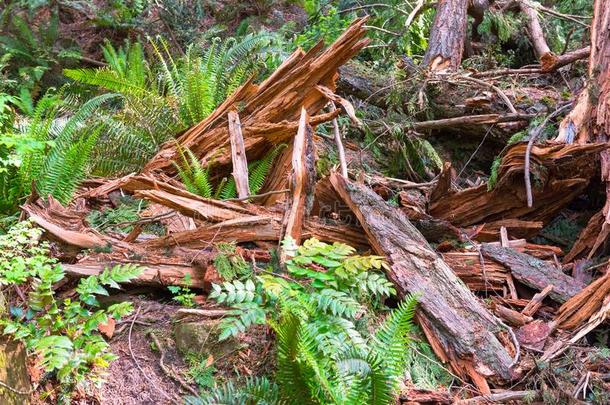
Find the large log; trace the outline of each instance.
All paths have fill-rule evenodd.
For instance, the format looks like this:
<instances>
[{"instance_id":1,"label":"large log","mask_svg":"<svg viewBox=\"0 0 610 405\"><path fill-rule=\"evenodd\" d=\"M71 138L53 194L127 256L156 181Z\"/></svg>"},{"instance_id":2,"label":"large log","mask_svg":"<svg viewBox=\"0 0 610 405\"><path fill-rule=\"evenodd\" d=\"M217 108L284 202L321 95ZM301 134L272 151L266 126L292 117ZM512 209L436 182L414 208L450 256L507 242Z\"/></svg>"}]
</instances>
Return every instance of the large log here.
<instances>
[{"instance_id":1,"label":"large log","mask_svg":"<svg viewBox=\"0 0 610 405\"><path fill-rule=\"evenodd\" d=\"M482 306L474 295L457 277L400 210L390 206L371 190L361 185L352 183L334 172L330 178L333 185L346 204L351 208L363 227L376 253L385 256L389 264L388 277L392 280L401 296L410 293L418 294L420 306L420 320L433 347L441 359L449 360L456 372L469 376L485 391L485 378L508 381L513 375L511 368L511 357L496 335L503 329L503 324Z\"/></svg>"},{"instance_id":2,"label":"large log","mask_svg":"<svg viewBox=\"0 0 610 405\"><path fill-rule=\"evenodd\" d=\"M514 249L488 244L483 244L481 248L483 255L492 259L503 265L509 269L515 279L532 288L542 291L551 283L554 287L549 296L559 303L563 303L583 289L585 285L577 280L563 273L553 265L529 255L518 252Z\"/></svg>"}]
</instances>

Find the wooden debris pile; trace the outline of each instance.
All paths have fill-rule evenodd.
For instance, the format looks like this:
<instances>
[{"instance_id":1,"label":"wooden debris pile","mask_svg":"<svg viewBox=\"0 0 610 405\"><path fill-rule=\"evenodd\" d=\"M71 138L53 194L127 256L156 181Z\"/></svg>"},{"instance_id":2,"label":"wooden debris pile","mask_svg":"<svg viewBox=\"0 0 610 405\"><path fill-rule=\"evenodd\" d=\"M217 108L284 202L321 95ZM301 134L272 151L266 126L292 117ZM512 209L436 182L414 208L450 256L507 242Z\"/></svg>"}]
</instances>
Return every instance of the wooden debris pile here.
<instances>
[{"instance_id":1,"label":"wooden debris pile","mask_svg":"<svg viewBox=\"0 0 610 405\"><path fill-rule=\"evenodd\" d=\"M67 209L53 200L30 198L22 210L57 243L68 274L80 277L98 273L106 266L116 263L138 263L147 269L134 284L149 285L180 285L188 274L193 288L208 289L211 282L220 281L214 265L218 242L240 243L238 254L250 262L270 261L269 251L288 235L298 242L311 237L330 242L338 241L385 256L389 265L388 275L400 294L417 293L420 302L417 320L435 353L461 379L471 381L485 398L523 398L525 394L492 394L492 387L504 387L524 376L534 365L535 356L550 361L610 316L610 277L607 273L587 286L570 257L563 266L559 261L564 252L559 247L534 244L530 241L551 219L585 189L600 168L599 155L607 153L607 142L551 143L530 148L523 142L510 147L501 159L494 187L484 184L459 191L453 189L450 163L434 183L401 185L400 208L386 202L375 186L392 184L393 179L380 179L353 181L337 173L319 180L316 175L316 125L333 120L343 111L357 124L352 104L335 94L338 68L366 45L364 19L359 19L325 51L320 44L308 52L296 51L261 85L248 81L203 121L163 147L142 172L117 179L92 182ZM205 164L213 164L213 175L235 177L239 198L222 201L201 197L187 191L172 167L180 147L188 148ZM84 220L88 206L111 203L113 193L126 193L151 202L151 209L128 234L104 235L91 229ZM269 148L282 143L288 144L278 158L260 195L249 195L247 161L261 157ZM156 237L144 233L142 223L160 221L167 225L165 235ZM529 207L524 175L531 175L533 204ZM445 402L449 398L423 392L411 393ZM329 103L342 107L322 111Z\"/></svg>"}]
</instances>

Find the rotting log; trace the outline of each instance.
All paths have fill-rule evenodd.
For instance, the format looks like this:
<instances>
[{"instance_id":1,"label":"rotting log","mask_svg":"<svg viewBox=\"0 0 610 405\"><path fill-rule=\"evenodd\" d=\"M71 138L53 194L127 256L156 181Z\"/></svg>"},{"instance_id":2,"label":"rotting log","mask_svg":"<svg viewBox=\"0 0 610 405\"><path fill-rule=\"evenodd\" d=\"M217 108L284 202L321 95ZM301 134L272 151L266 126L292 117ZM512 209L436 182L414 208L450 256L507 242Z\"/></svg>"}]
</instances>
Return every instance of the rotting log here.
<instances>
[{"instance_id":1,"label":"rotting log","mask_svg":"<svg viewBox=\"0 0 610 405\"><path fill-rule=\"evenodd\" d=\"M333 172L331 181L337 192L354 213L364 229L375 252L386 257L389 264L388 276L396 286L400 296L410 293L418 294L420 309L418 318L434 350L441 359L448 360L454 369L463 376L469 375L482 391L488 390L485 379L489 378L497 381L510 380L513 375L511 357L496 335L503 329L502 323L481 305L475 296L457 277L400 210L390 206L371 190L361 185L353 183Z\"/></svg>"},{"instance_id":2,"label":"rotting log","mask_svg":"<svg viewBox=\"0 0 610 405\"><path fill-rule=\"evenodd\" d=\"M585 287L585 285L573 278L563 273L553 265L529 255L515 251L514 249L488 244L481 245L481 251L484 256L494 260L508 268L515 279L528 286L537 290L542 291L551 283L554 287L549 294L550 298L560 303L563 303L575 295Z\"/></svg>"},{"instance_id":3,"label":"rotting log","mask_svg":"<svg viewBox=\"0 0 610 405\"><path fill-rule=\"evenodd\" d=\"M460 66L464 49L468 19L467 11L469 0L439 0L437 3L436 13L430 33L427 50L426 50L422 64L432 71L436 71L446 69L456 69Z\"/></svg>"},{"instance_id":4,"label":"rotting log","mask_svg":"<svg viewBox=\"0 0 610 405\"><path fill-rule=\"evenodd\" d=\"M497 181L491 192L486 184L466 189L438 199L429 206L429 213L434 217L450 221L455 226L464 227L509 218L522 220L547 222L584 190L597 169L599 153L609 147L608 143L576 144L565 145L561 144L538 145L533 147L531 157L533 174L537 180L533 189L534 203L532 207L527 207L523 173L526 144L520 143L510 148L503 157L497 173Z\"/></svg>"}]
</instances>

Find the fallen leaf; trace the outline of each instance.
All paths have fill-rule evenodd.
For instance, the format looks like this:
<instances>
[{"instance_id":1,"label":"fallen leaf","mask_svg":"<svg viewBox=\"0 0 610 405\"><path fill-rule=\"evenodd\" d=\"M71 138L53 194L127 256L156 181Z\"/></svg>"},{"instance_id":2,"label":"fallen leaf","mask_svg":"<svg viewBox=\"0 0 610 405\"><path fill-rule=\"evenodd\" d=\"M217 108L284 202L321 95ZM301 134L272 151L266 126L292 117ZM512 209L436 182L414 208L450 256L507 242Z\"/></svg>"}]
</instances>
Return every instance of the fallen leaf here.
<instances>
[{"instance_id":1,"label":"fallen leaf","mask_svg":"<svg viewBox=\"0 0 610 405\"><path fill-rule=\"evenodd\" d=\"M99 332L109 339L111 339L113 335L115 330L116 322L113 318L108 318L108 321L105 323L100 323L98 324L98 328Z\"/></svg>"}]
</instances>

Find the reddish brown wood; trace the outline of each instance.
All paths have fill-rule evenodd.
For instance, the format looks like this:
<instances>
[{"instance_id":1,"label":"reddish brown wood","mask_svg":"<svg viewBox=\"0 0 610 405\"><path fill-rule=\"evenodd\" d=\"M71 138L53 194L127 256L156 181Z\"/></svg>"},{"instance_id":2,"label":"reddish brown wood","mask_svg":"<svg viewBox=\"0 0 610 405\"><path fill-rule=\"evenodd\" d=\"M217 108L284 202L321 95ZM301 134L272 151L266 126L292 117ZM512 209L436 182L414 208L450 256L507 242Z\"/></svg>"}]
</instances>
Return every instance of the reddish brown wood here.
<instances>
[{"instance_id":1,"label":"reddish brown wood","mask_svg":"<svg viewBox=\"0 0 610 405\"><path fill-rule=\"evenodd\" d=\"M595 0L591 28L591 50L589 58L589 73L590 81L588 85L581 93L574 108L564 119L561 123L557 140L568 143L575 142L581 143L592 142L609 142L610 136L610 8L605 0ZM569 255L570 258L581 255L592 256L610 235L610 152L606 151L601 152L601 178L606 184L606 203L600 214L594 217L583 230Z\"/></svg>"},{"instance_id":2,"label":"reddish brown wood","mask_svg":"<svg viewBox=\"0 0 610 405\"><path fill-rule=\"evenodd\" d=\"M300 244L304 218L308 215L311 209L315 184L315 172L313 150L313 131L309 125L309 118L304 107L302 107L298 131L294 141L292 159L291 185L292 191L292 198L289 210L286 211L286 225L285 236L289 236L295 240L297 244Z\"/></svg>"}]
</instances>

